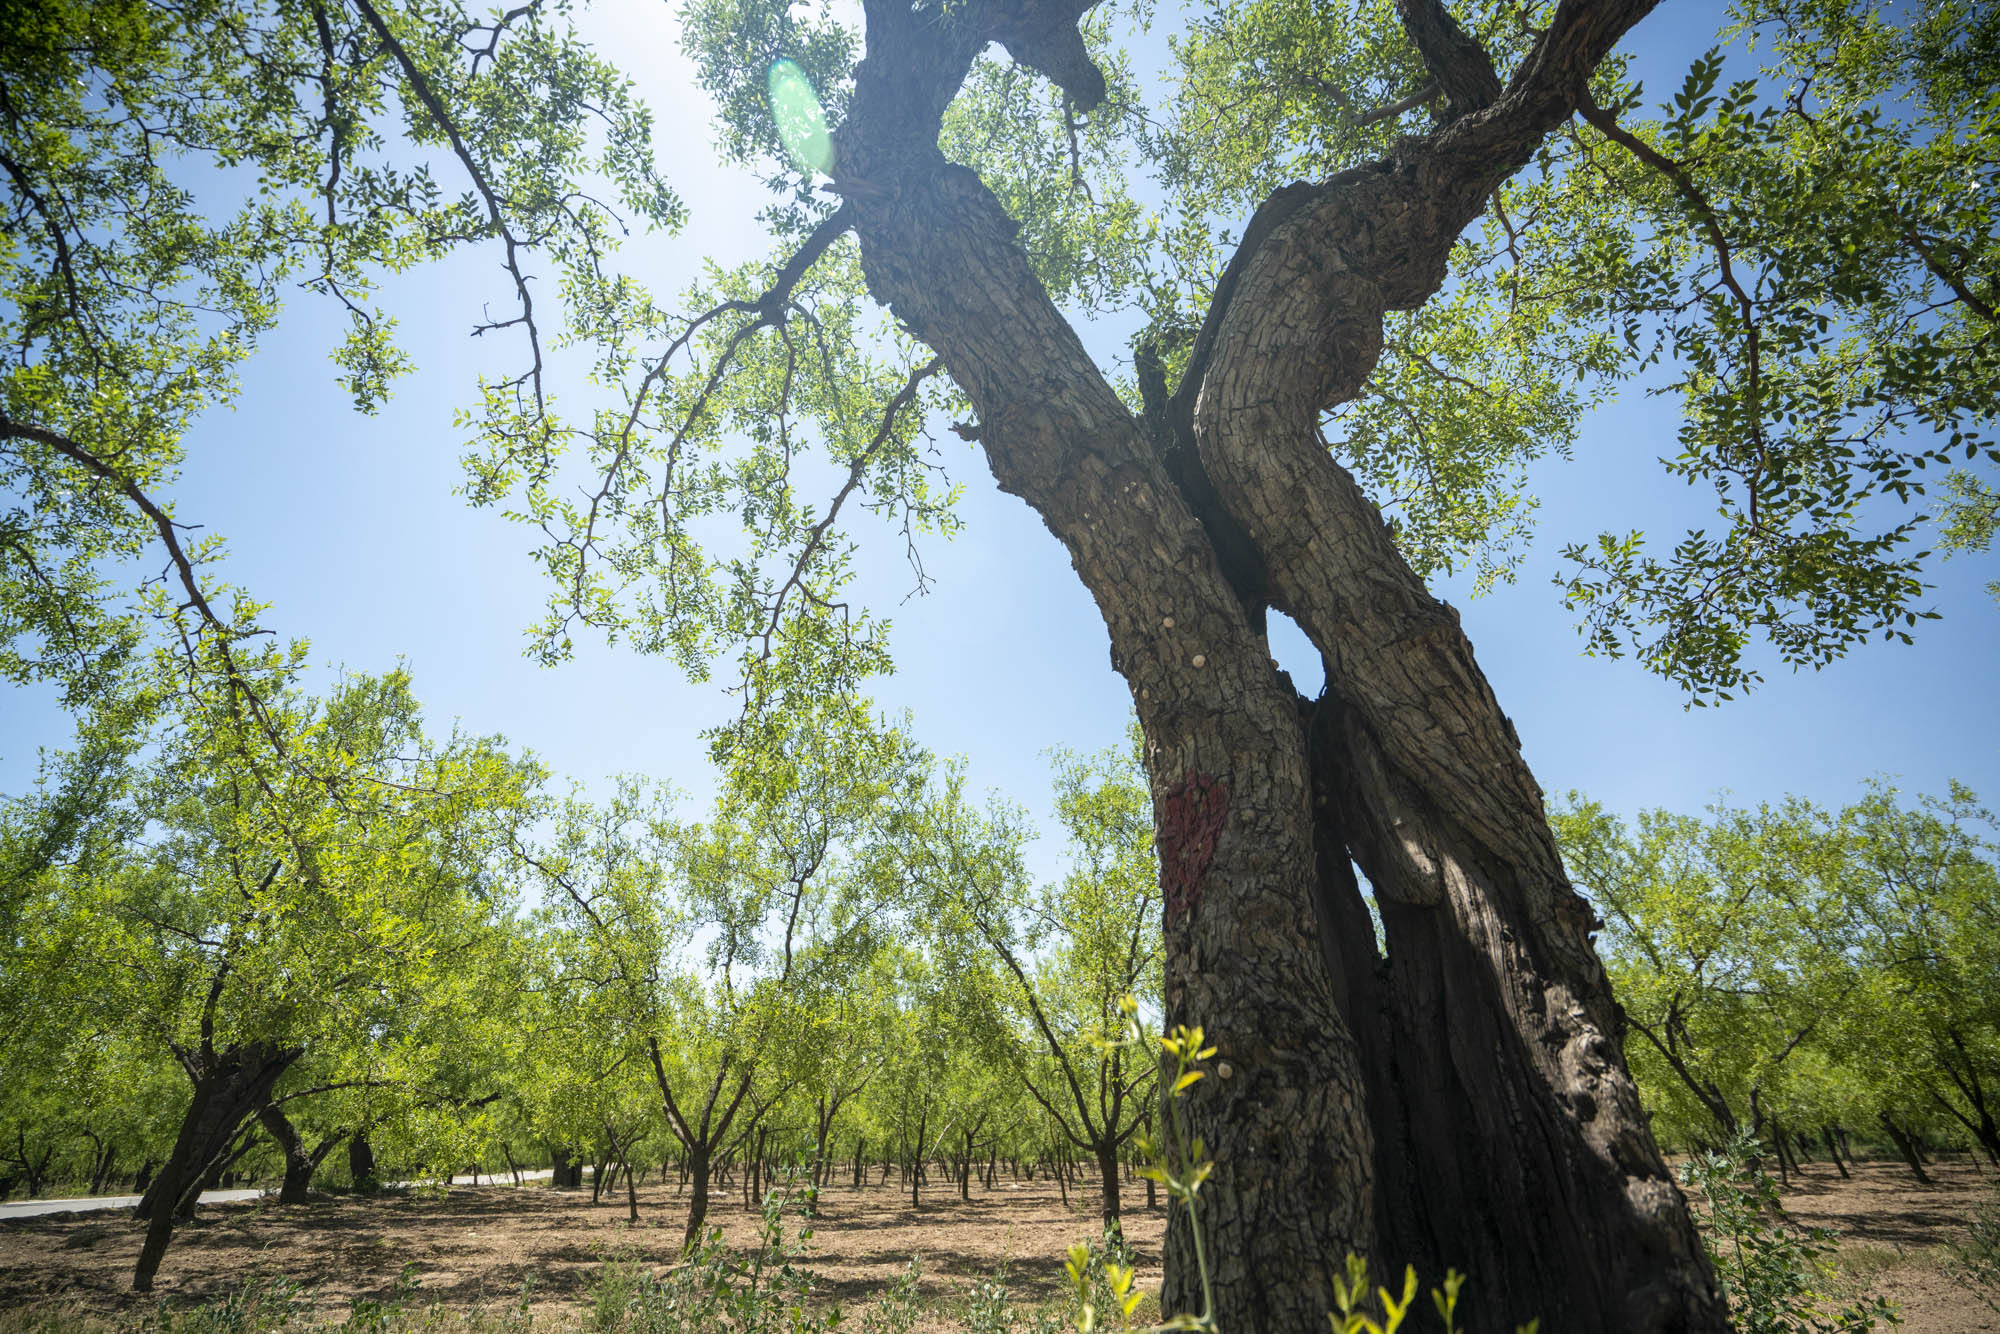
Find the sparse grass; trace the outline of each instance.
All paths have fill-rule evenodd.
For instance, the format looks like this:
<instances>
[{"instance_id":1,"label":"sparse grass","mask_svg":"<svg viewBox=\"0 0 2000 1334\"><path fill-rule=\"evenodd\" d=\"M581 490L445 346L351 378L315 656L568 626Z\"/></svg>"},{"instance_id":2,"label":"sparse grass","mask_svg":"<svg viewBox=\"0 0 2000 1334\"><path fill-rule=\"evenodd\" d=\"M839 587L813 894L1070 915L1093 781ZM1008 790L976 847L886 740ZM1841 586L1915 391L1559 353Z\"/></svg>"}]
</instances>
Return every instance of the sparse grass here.
<instances>
[{"instance_id":1,"label":"sparse grass","mask_svg":"<svg viewBox=\"0 0 2000 1334\"><path fill-rule=\"evenodd\" d=\"M1833 1257L1836 1268L1842 1277L1855 1284L1868 1285L1885 1273L1904 1267L1912 1262L1912 1257L1903 1248L1864 1243L1842 1245Z\"/></svg>"},{"instance_id":2,"label":"sparse grass","mask_svg":"<svg viewBox=\"0 0 2000 1334\"><path fill-rule=\"evenodd\" d=\"M1894 1271L1907 1269L1943 1271L1951 1257L1947 1248L1940 1246L1910 1248L1869 1243L1843 1243L1833 1258L1839 1276L1860 1288L1866 1288L1882 1276Z\"/></svg>"},{"instance_id":3,"label":"sparse grass","mask_svg":"<svg viewBox=\"0 0 2000 1334\"><path fill-rule=\"evenodd\" d=\"M1972 1214L1965 1239L1947 1244L1944 1269L1951 1278L1996 1312L2000 1312L2000 1187L1996 1187L1993 1197Z\"/></svg>"},{"instance_id":4,"label":"sparse grass","mask_svg":"<svg viewBox=\"0 0 2000 1334\"><path fill-rule=\"evenodd\" d=\"M0 1310L0 1334L115 1334L123 1328L120 1323L71 1300Z\"/></svg>"}]
</instances>

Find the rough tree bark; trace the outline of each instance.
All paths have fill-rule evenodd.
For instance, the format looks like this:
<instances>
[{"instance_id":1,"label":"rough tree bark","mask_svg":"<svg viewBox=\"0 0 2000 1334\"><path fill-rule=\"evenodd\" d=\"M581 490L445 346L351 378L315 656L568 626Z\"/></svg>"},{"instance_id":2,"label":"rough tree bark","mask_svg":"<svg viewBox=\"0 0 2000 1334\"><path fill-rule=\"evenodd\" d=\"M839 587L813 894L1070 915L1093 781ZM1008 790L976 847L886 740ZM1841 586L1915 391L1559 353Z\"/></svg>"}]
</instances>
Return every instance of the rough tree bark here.
<instances>
[{"instance_id":1,"label":"rough tree bark","mask_svg":"<svg viewBox=\"0 0 2000 1334\"><path fill-rule=\"evenodd\" d=\"M379 1186L377 1162L365 1126L354 1131L348 1142L347 1155L351 1181L356 1190L366 1192L375 1190Z\"/></svg>"},{"instance_id":2,"label":"rough tree bark","mask_svg":"<svg viewBox=\"0 0 2000 1334\"><path fill-rule=\"evenodd\" d=\"M1321 1329L1348 1250L1440 1277L1448 1264L1470 1273L1480 1328L1721 1330L1727 1321L1686 1209L1649 1134L1621 1054L1617 1012L1590 939L1594 916L1566 880L1533 776L1450 608L1432 598L1397 552L1377 511L1319 439L1319 415L1355 394L1380 355L1383 312L1420 306L1442 283L1450 243L1574 108L1588 74L1653 0L1567 0L1507 83L1434 0L1402 0L1405 23L1448 97L1446 123L1384 162L1278 192L1257 214L1210 310L1184 381L1140 418L1125 408L1034 276L1004 209L976 175L939 152L938 121L978 53L995 41L1089 112L1105 94L1075 25L1091 0L981 0L913 13L897 0L865 0L867 49L837 141L833 188L846 204L829 226L855 230L870 291L937 352L979 416L961 432L979 441L1002 488L1028 501L1062 542L1100 608L1146 735L1166 902L1167 1021L1205 1024L1231 1074L1204 1082L1185 1105L1217 1164L1202 1197L1221 1326L1246 1332ZM1324 655L1327 691L1305 702L1268 656L1264 606L1288 612ZM1184 1228L1169 1233L1167 1312L1199 1301ZM1388 940L1379 956L1354 867L1372 883Z\"/></svg>"},{"instance_id":3,"label":"rough tree bark","mask_svg":"<svg viewBox=\"0 0 2000 1334\"><path fill-rule=\"evenodd\" d=\"M347 1137L346 1131L325 1136L317 1147L308 1149L303 1138L275 1102L267 1102L257 1112L259 1121L279 1146L284 1158L284 1172L279 1197L280 1204L302 1204L309 1202L312 1179L318 1168L332 1150Z\"/></svg>"},{"instance_id":4,"label":"rough tree bark","mask_svg":"<svg viewBox=\"0 0 2000 1334\"><path fill-rule=\"evenodd\" d=\"M243 1043L215 1051L205 1024L201 1049L182 1054L195 1088L173 1149L134 1214L149 1224L131 1282L133 1292L149 1292L183 1206L190 1205L204 1178L227 1153L240 1128L267 1102L277 1079L303 1054L299 1048L282 1048L266 1043Z\"/></svg>"}]
</instances>

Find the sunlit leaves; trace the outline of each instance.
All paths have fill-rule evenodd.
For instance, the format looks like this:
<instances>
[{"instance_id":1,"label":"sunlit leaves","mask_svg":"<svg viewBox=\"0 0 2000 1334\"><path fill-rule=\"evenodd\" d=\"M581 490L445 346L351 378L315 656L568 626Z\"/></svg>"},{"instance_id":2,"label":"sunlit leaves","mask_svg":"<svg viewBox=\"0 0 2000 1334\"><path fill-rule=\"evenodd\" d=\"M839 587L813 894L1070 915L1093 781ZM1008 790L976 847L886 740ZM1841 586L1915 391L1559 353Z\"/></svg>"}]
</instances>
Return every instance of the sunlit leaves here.
<instances>
[{"instance_id":1,"label":"sunlit leaves","mask_svg":"<svg viewBox=\"0 0 2000 1334\"><path fill-rule=\"evenodd\" d=\"M1536 501L1527 491L1527 465L1547 453L1567 454L1595 387L1580 382L1616 365L1612 351L1603 339L1574 335L1536 303L1521 304L1482 289L1481 259L1467 245L1460 260L1466 279L1414 313L1389 316L1384 357L1358 397L1330 417L1327 428L1335 455L1378 498L1405 555L1420 575L1449 574L1470 562L1478 591L1511 576L1531 534Z\"/></svg>"},{"instance_id":2,"label":"sunlit leaves","mask_svg":"<svg viewBox=\"0 0 2000 1334\"><path fill-rule=\"evenodd\" d=\"M1137 302L1160 228L1130 192L1140 164L1132 131L1144 111L1128 57L1109 42L1106 22L1085 19L1083 34L1107 79L1107 101L1086 115L1069 105L1063 93L1034 72L1003 58L978 61L946 114L939 144L949 159L973 167L1020 228L1019 242L1052 299L1100 314Z\"/></svg>"},{"instance_id":3,"label":"sunlit leaves","mask_svg":"<svg viewBox=\"0 0 2000 1334\"><path fill-rule=\"evenodd\" d=\"M810 185L813 172L827 169L817 161L798 162L786 144L783 122L800 106L795 100L778 101L777 71L783 65L812 99L820 125L838 127L851 86L850 73L859 45L858 34L839 21L830 4L806 5L783 0L692 0L680 10L681 45L699 69L702 88L717 101L722 151L728 159L761 170L775 191L798 196Z\"/></svg>"},{"instance_id":4,"label":"sunlit leaves","mask_svg":"<svg viewBox=\"0 0 2000 1334\"><path fill-rule=\"evenodd\" d=\"M465 245L491 243L504 252L519 309L485 326L527 336L522 375L494 388L515 406L541 401L542 343L528 284L540 262L573 284L601 280L601 259L630 226L677 226L682 205L654 172L649 121L622 78L539 3L494 16L453 3L284 5L252 10L213 0L178 6L38 0L10 7L0 65L0 191L10 219L0 257L0 342L12 350L0 377L0 411L9 421L64 435L106 465L111 477L0 430L0 480L15 499L5 522L0 617L9 673L87 683L91 656L130 634L118 580L106 582L105 563L136 556L160 535L118 483L163 492L200 417L236 396L236 376L296 288L337 302L350 318L347 336L332 350L336 376L366 412L411 365L375 297L380 279ZM198 566L220 549L191 552Z\"/></svg>"},{"instance_id":5,"label":"sunlit leaves","mask_svg":"<svg viewBox=\"0 0 2000 1334\"><path fill-rule=\"evenodd\" d=\"M428 737L402 674L348 678L317 700L295 688L301 652L273 647L237 657L247 679L232 684L219 671L188 674L169 652L104 696L40 791L0 807L0 844L9 886L0 994L16 1023L0 1038L0 1065L39 1049L63 1079L131 1081L100 1069L105 1055L172 1075L148 1115L171 1120L187 1106L186 1078L243 1043L289 1051L281 1096L305 1086L336 1084L346 1125L406 1119L400 1134L444 1143L457 1134L456 1103L500 1040L481 1026L505 1021L511 898L493 858L539 774L487 739ZM256 689L263 717L244 707L247 687ZM156 1125L143 1151L164 1153Z\"/></svg>"},{"instance_id":6,"label":"sunlit leaves","mask_svg":"<svg viewBox=\"0 0 2000 1334\"><path fill-rule=\"evenodd\" d=\"M1925 616L1926 472L1957 464L1948 537L1977 531L1975 461L1993 461L1994 162L1990 14L1966 4L1893 15L1831 0L1746 5L1734 36L1758 46L1765 73L1754 80L1729 51L1702 59L1649 123L1644 106L1611 66L1599 75L1597 97L1666 168L1583 126L1549 142L1454 255L1443 292L1413 316L1392 316L1384 359L1363 395L1327 425L1336 452L1388 510L1403 550L1426 574L1472 565L1481 584L1513 568L1533 509L1521 469L1540 452L1565 449L1607 378L1647 371L1648 386L1679 397L1685 420L1668 472L1716 494L1721 522L1662 547L1634 533L1569 547L1564 589L1598 652L1632 652L1701 701L1730 697L1759 680L1760 639L1791 666L1820 666L1867 638L1906 638ZM1176 210L1146 306L1167 353L1199 317L1241 223L1269 190L1392 153L1395 133L1425 129L1424 73L1384 6L1351 14L1263 0L1226 6L1175 41L1181 81L1172 121L1148 135ZM1507 68L1523 40L1513 18L1476 7L1458 11Z\"/></svg>"},{"instance_id":7,"label":"sunlit leaves","mask_svg":"<svg viewBox=\"0 0 2000 1334\"><path fill-rule=\"evenodd\" d=\"M1956 5L1899 17L1847 4L1778 2L1743 7L1743 30L1766 50L1764 79L1729 82L1722 54L1700 61L1652 125L1623 116L1643 152L1628 153L1588 132L1577 139L1596 196L1571 218L1572 280L1596 315L1623 332L1637 358L1660 361L1684 410L1680 455L1664 461L1671 473L1714 492L1720 522L1659 551L1635 537L1568 547L1567 599L1584 615L1594 651L1631 651L1702 701L1727 698L1761 679L1751 647L1762 636L1790 666L1820 666L1867 638L1904 639L1930 611L1924 579L1927 470L1994 460L1996 251L1993 196L2000 107L1992 98L1990 18ZM1607 106L1632 100L1609 85L1600 94Z\"/></svg>"},{"instance_id":8,"label":"sunlit leaves","mask_svg":"<svg viewBox=\"0 0 2000 1334\"><path fill-rule=\"evenodd\" d=\"M552 583L548 614L536 629L535 652L549 662L567 657L579 626L672 658L691 676L706 677L718 655L735 654L747 714L842 693L888 664L884 623L848 598L856 515L867 510L914 545L927 534L953 531L955 488L943 480L923 429L926 413L946 401L935 375L914 363L914 348L865 311L857 256L850 242L836 241L768 308L762 298L777 276L766 264L712 272L685 296L684 308L708 313L686 320L666 315L636 288L604 290L603 300L619 313L597 345L600 378L621 391L584 429L508 416L512 397L489 395L484 455L473 458L476 501L519 496L511 514L547 535L537 554ZM594 478L580 488L555 451L565 438L579 441ZM665 349L634 355L641 338L667 340Z\"/></svg>"},{"instance_id":9,"label":"sunlit leaves","mask_svg":"<svg viewBox=\"0 0 2000 1334\"><path fill-rule=\"evenodd\" d=\"M1772 1113L1815 1127L1841 1120L1867 1124L1885 1109L1903 1120L1979 1116L1965 1093L2000 1074L2000 957L1992 945L2000 895L1991 820L1967 790L1905 808L1890 789L1877 787L1847 809L1829 812L1797 799L1749 810L1716 805L1705 819L1648 811L1630 828L1592 804L1573 801L1551 817L1571 873L1605 920L1599 946L1628 1019L1627 1054L1661 1128L1676 1137L1707 1140L1741 1126L1760 1131Z\"/></svg>"}]
</instances>

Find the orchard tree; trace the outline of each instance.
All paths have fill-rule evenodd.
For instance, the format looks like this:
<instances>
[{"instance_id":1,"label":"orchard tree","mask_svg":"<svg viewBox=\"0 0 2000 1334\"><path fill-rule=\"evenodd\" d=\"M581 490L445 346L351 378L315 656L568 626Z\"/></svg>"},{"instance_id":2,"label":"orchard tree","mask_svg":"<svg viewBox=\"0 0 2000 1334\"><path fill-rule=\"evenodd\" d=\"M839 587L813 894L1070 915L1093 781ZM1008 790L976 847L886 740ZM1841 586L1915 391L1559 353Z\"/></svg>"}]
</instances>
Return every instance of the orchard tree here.
<instances>
[{"instance_id":1,"label":"orchard tree","mask_svg":"<svg viewBox=\"0 0 2000 1334\"><path fill-rule=\"evenodd\" d=\"M52 1170L64 1168L80 1137L89 1139L98 1160L88 1175L93 1187L123 1158L142 1190L173 1136L173 1126L163 1124L164 1109L178 1097L177 1077L145 1040L121 1031L122 1018L95 1014L69 987L49 986L47 969L89 975L92 927L53 909L60 878L105 876L123 863L127 844L142 833L145 821L129 798L142 770L135 762L158 701L136 690L97 693L78 720L73 746L44 754L37 782L30 790L0 802L0 1012L10 1020L0 1031L0 1172L6 1185L39 1194Z\"/></svg>"},{"instance_id":2,"label":"orchard tree","mask_svg":"<svg viewBox=\"0 0 2000 1334\"><path fill-rule=\"evenodd\" d=\"M838 1150L837 1132L843 1110L851 1110L886 1065L894 1035L895 1011L889 971L882 966L883 957L879 952L863 971L857 971L839 993L815 1004L810 1020L813 1032L806 1042L810 1068L801 1092L812 1104L810 1167L812 1184L823 1191L831 1181Z\"/></svg>"},{"instance_id":3,"label":"orchard tree","mask_svg":"<svg viewBox=\"0 0 2000 1334\"><path fill-rule=\"evenodd\" d=\"M957 774L947 774L907 843L910 874L931 901L940 937L974 936L992 953L1002 976L1001 991L1025 1035L1021 1084L1069 1142L1095 1160L1100 1179L1102 1219L1107 1232L1120 1229L1120 1175L1125 1147L1154 1121L1157 1062L1105 1044L1122 1031L1127 996L1157 1009L1159 965L1159 871L1153 854L1150 806L1134 734L1132 750L1085 757L1062 751L1055 754L1057 813L1069 836L1070 869L1058 885L1032 889L1019 858L1024 828L1014 812L970 808Z\"/></svg>"},{"instance_id":4,"label":"orchard tree","mask_svg":"<svg viewBox=\"0 0 2000 1334\"><path fill-rule=\"evenodd\" d=\"M920 1207L929 1164L944 1154L954 1159L969 1158L971 1144L985 1147L990 1136L1008 1122L1010 1096L1015 1089L1013 1035L999 999L999 982L982 957L937 950L935 935L924 950L893 946L877 964L895 996L889 1051L879 1075L869 1084L863 1111L882 1140L883 1160L896 1162L912 1208Z\"/></svg>"},{"instance_id":5,"label":"orchard tree","mask_svg":"<svg viewBox=\"0 0 2000 1334\"><path fill-rule=\"evenodd\" d=\"M1750 811L1715 805L1707 819L1644 811L1632 830L1594 804L1574 800L1552 816L1572 873L1605 915L1603 949L1628 1021L1626 1045L1656 1113L1682 1139L1726 1138L1741 1126L1788 1154L1781 1114L1795 1132L1847 1124L1886 1137L1920 1178L1919 1135L1939 1130L1968 1135L1990 1159L2000 1161L1994 1089L2000 1088L2000 955L1994 947L2000 900L1991 817L1964 786L1905 809L1893 789L1876 784L1860 802L1832 812L1796 798Z\"/></svg>"},{"instance_id":6,"label":"orchard tree","mask_svg":"<svg viewBox=\"0 0 2000 1334\"><path fill-rule=\"evenodd\" d=\"M1667 357L1687 413L1680 473L1717 489L1728 523L1660 555L1620 535L1575 547L1569 590L1602 652L1631 650L1705 700L1754 683L1753 636L1810 665L1923 616L1916 463L1990 460L1994 385L1990 18L1947 5L1904 26L1840 4L1755 4L1742 17L1772 52L1770 83L1723 87L1719 61L1703 62L1659 123L1644 123L1615 49L1649 0L1447 10L1431 0L1340 13L1273 0L1197 14L1175 47L1176 99L1150 110L1111 34L1126 15L1082 0L864 3L858 28L830 9L696 1L684 10L684 42L720 106L724 151L770 180L777 259L712 278L676 318L629 288L604 293L647 338L606 343L599 370L629 387L617 411L557 425L516 394L489 395L472 496L535 516L556 586L542 641L556 654L590 624L659 650L740 643L749 702L775 708L884 661L879 626L846 608L842 505L871 502L913 531L942 521L916 440L921 410L943 397L1000 482L1046 521L1097 603L1144 729L1165 906L1165 1021L1205 1024L1234 1073L1188 1098L1189 1121L1217 1159L1206 1193L1216 1311L1225 1327L1316 1328L1346 1251L1473 1273L1486 1321L1630 1329L1720 1329L1727 1316L1621 1057L1616 1008L1513 729L1422 571L1485 558L1519 513L1518 465L1577 419L1568 377ZM1147 317L1128 393L1085 352L1076 317L1137 304ZM1325 692L1305 701L1273 664L1263 630L1268 609L1289 615L1323 656ZM811 427L841 481L822 507L765 482ZM749 546L705 567L690 554L719 502L744 514ZM1164 1310L1198 1305L1190 1236L1170 1233ZM754 442L726 502L700 460L741 432ZM1142 154L1179 219L1151 224L1126 181ZM602 483L573 500L555 446L587 452ZM855 333L869 298L895 319L871 340Z\"/></svg>"},{"instance_id":7,"label":"orchard tree","mask_svg":"<svg viewBox=\"0 0 2000 1334\"><path fill-rule=\"evenodd\" d=\"M859 16L769 0L692 0L681 33L720 109L723 151L772 183L773 263L713 275L675 312L608 270L613 198L641 222L678 222L625 87L533 3L486 21L450 4L397 7L366 0L274 11L39 2L9 16L0 140L11 217L0 434L31 517L8 544L6 626L30 645L9 667L89 685L90 647L128 633L100 596L99 557L164 545L177 589L225 647L240 618L216 611L157 491L293 277L357 312L342 368L365 405L400 363L361 286L373 272L481 239L503 256L513 306L487 323L522 340L522 371L485 386L470 495L537 523L557 590L539 645L553 659L594 624L705 672L712 652L741 648L749 714L801 705L888 663L881 624L845 599L851 508L870 506L915 535L953 522L918 430L924 409L948 406L1000 481L1044 518L1098 604L1145 731L1166 909L1165 1019L1207 1025L1236 1074L1187 1101L1218 1166L1207 1188L1218 1317L1239 1328L1317 1328L1346 1250L1475 1274L1484 1318L1598 1329L1720 1328L1725 1315L1619 1056L1615 1010L1512 729L1424 573L1470 560L1503 571L1522 512L1519 465L1575 429L1572 377L1665 357L1687 412L1676 473L1716 490L1726 521L1659 554L1617 528L1574 547L1568 589L1601 651L1629 650L1706 699L1755 682L1754 638L1807 665L1924 616L1920 464L1990 462L1995 373L1993 12L1963 0L1896 17L1836 0L1745 0L1739 31L1764 43L1769 77L1734 87L1706 60L1652 123L1616 52L1651 0L1366 4L1353 15L1285 0L1244 0L1192 15L1175 45L1168 105L1146 107L1116 33L1151 12L1071 0L864 1ZM1126 392L1084 352L1079 319L1137 305L1146 321ZM1323 655L1326 691L1306 702L1271 664L1262 626L1270 608L1292 617ZM200 207L170 179L171 154L259 167L244 209ZM624 395L576 422L556 417L546 379L559 343ZM1990 483L1968 466L1948 496L1961 546L1983 541ZM1185 1229L1170 1236L1166 1309L1191 1309L1197 1288ZM833 467L827 504L802 501L788 469L816 448ZM1168 209L1157 224L1133 198L1143 161ZM563 450L585 453L601 478L576 499ZM730 509L748 532L740 549L705 550ZM1354 868L1371 885L1388 949L1380 953Z\"/></svg>"},{"instance_id":8,"label":"orchard tree","mask_svg":"<svg viewBox=\"0 0 2000 1334\"><path fill-rule=\"evenodd\" d=\"M1713 806L1707 819L1655 811L1642 813L1634 832L1593 804L1573 800L1551 816L1572 874L1606 920L1601 947L1628 1024L1627 1051L1655 1103L1686 1138L1725 1142L1741 1129L1768 1136L1769 1105L1805 1044L1832 1033L1864 982L1844 842L1811 805L1797 800L1749 811Z\"/></svg>"},{"instance_id":9,"label":"orchard tree","mask_svg":"<svg viewBox=\"0 0 2000 1334\"><path fill-rule=\"evenodd\" d=\"M669 798L627 782L602 806L572 796L554 813L550 835L539 844L515 849L547 907L551 931L541 988L552 1007L545 1037L563 1050L547 1062L546 1082L530 1096L531 1118L558 1147L577 1150L598 1141L606 1116L624 1100L620 1090L634 1078L647 1082L649 1098L686 1157L691 1186L684 1246L693 1246L703 1234L715 1160L739 1146L754 1127L756 1103L748 1102L757 1067L752 1056L762 1014L720 1003L705 972L682 962L698 925L673 884L681 830L670 818Z\"/></svg>"},{"instance_id":10,"label":"orchard tree","mask_svg":"<svg viewBox=\"0 0 2000 1334\"><path fill-rule=\"evenodd\" d=\"M876 725L862 704L838 697L732 738L713 820L685 825L671 817L671 795L629 780L602 806L572 797L555 813L553 833L543 846L517 845L516 855L538 885L556 926L554 972L563 1005L585 1012L609 1046L606 1073L628 1061L650 1073L666 1127L688 1156L690 1191L686 1246L702 1238L714 1169L721 1160L751 1144L766 1112L821 1071L819 1019L866 968L901 913L895 886L880 874L880 841L921 770L922 756L900 729Z\"/></svg>"},{"instance_id":11,"label":"orchard tree","mask_svg":"<svg viewBox=\"0 0 2000 1334\"><path fill-rule=\"evenodd\" d=\"M1878 786L1838 819L1854 865L1855 911L1861 919L1862 966L1871 973L1869 1047L1856 1053L1856 1062L1893 1069L1903 1095L1917 1099L1919 1116L1944 1120L1972 1138L1992 1164L2000 1168L2000 846L1994 839L1995 820L1970 789L1955 783L1944 798L1925 798L1914 808L1899 806L1894 789Z\"/></svg>"},{"instance_id":12,"label":"orchard tree","mask_svg":"<svg viewBox=\"0 0 2000 1334\"><path fill-rule=\"evenodd\" d=\"M451 948L499 908L481 879L496 836L534 776L488 740L427 738L404 676L352 677L322 699L308 698L295 684L302 648L264 650L239 683L220 670L188 672L180 656L162 650L152 679L166 702L129 799L145 832L117 855L42 866L30 885L35 926L18 961L23 981L44 999L25 1017L143 1043L186 1074L178 1130L137 1211L149 1226L133 1279L135 1290L148 1291L179 1216L190 1211L205 1183L253 1146L259 1115L290 1100L280 1086L303 1067L326 1075L362 1033L441 1001ZM344 1087L358 1076L330 1076Z\"/></svg>"}]
</instances>

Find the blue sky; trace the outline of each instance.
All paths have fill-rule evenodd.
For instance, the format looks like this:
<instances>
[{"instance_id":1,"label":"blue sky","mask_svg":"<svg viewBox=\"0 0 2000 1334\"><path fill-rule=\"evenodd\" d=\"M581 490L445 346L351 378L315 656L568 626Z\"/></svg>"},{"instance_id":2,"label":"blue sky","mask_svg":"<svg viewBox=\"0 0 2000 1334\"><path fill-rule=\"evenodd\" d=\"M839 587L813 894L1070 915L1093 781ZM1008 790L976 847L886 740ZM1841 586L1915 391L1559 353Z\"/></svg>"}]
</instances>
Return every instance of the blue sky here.
<instances>
[{"instance_id":1,"label":"blue sky","mask_svg":"<svg viewBox=\"0 0 2000 1334\"><path fill-rule=\"evenodd\" d=\"M379 417L359 418L332 383L333 312L302 299L247 371L240 403L199 423L174 500L181 516L229 538L228 576L274 606L266 621L284 634L310 637L316 662L375 672L406 661L434 724L500 733L591 788L622 771L670 779L699 798L710 789L699 732L733 707L717 686L686 684L668 663L584 640L573 663L541 670L521 655L545 592L527 556L529 534L454 497L462 441L452 413L468 404L489 346L466 338L483 302L507 296L496 257L482 252L397 278L390 297L417 368ZM1634 663L1587 658L1550 581L1559 542L1638 525L1662 537L1706 518L1704 497L1667 478L1654 460L1674 451L1675 405L1633 394L1591 416L1572 462L1550 461L1532 477L1543 503L1541 535L1517 583L1476 601L1449 580L1438 591L1454 603L1543 786L1553 794L1575 787L1625 813L1646 805L1694 810L1724 790L1749 803L1794 794L1839 804L1881 775L1912 791L1937 791L1955 777L2000 803L1993 664L2000 660L2000 614L1982 585L1996 574L1985 556L1938 565L1933 604L1946 618L1923 628L1914 647L1878 643L1815 675L1773 669L1763 690L1720 709L1696 710ZM974 448L941 431L937 449L964 488L962 536L925 547L933 593L902 603L911 581L895 534L865 531L863 597L893 619L898 675L875 683L881 706L912 711L917 735L937 752L966 755L974 781L1046 813L1047 747L1102 748L1121 739L1130 697L1109 666L1107 634L1059 545L1021 501L998 493ZM634 74L656 111L663 167L693 212L682 236L635 239L627 257L662 290L678 289L705 255L731 262L763 253L752 217L763 198L755 181L713 167L707 109L678 54L668 5L620 0L585 12L584 26ZM1714 39L1715 8L1669 5L1640 27L1633 43L1656 96ZM0 735L0 791L18 792L32 779L36 746L61 743L67 729L45 694L17 692ZM1273 647L1302 684L1319 677L1302 640L1276 633ZM1035 860L1047 874L1056 848L1045 843Z\"/></svg>"}]
</instances>

